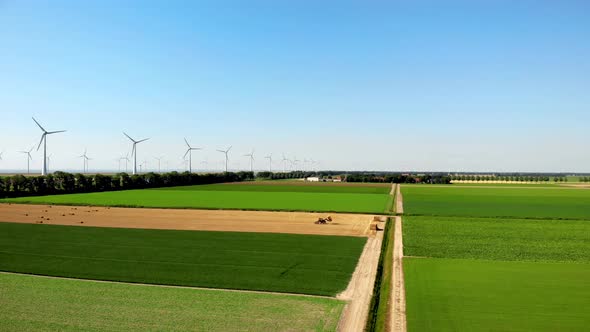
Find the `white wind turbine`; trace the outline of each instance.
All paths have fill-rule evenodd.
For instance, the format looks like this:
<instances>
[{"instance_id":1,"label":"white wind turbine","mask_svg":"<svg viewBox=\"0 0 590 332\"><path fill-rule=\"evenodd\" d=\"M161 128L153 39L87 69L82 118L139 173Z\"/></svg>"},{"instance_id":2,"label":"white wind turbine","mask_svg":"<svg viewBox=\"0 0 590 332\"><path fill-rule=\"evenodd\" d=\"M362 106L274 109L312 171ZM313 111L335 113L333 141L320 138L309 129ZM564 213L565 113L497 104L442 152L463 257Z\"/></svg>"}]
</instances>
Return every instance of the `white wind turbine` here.
<instances>
[{"instance_id":1,"label":"white wind turbine","mask_svg":"<svg viewBox=\"0 0 590 332\"><path fill-rule=\"evenodd\" d=\"M3 152L0 152L0 160L3 160L3 155L5 151L1 151Z\"/></svg>"},{"instance_id":2,"label":"white wind turbine","mask_svg":"<svg viewBox=\"0 0 590 332\"><path fill-rule=\"evenodd\" d=\"M269 159L269 172L272 172L272 153L270 154L269 155L264 157L265 159Z\"/></svg>"},{"instance_id":3,"label":"white wind turbine","mask_svg":"<svg viewBox=\"0 0 590 332\"><path fill-rule=\"evenodd\" d=\"M150 138L141 139L143 140L136 141L124 132L122 133L133 142L132 151L132 156L134 157L133 164L133 173L131 174L137 174L137 154L136 145L149 139Z\"/></svg>"},{"instance_id":4,"label":"white wind turbine","mask_svg":"<svg viewBox=\"0 0 590 332\"><path fill-rule=\"evenodd\" d=\"M190 145L186 139L185 137L184 140L188 148L183 158L186 158L187 154L189 155L189 173L192 173L192 151L195 150L200 150L203 148L195 148Z\"/></svg>"},{"instance_id":5,"label":"white wind turbine","mask_svg":"<svg viewBox=\"0 0 590 332\"><path fill-rule=\"evenodd\" d=\"M47 168L49 172L51 160L52 154L51 154L47 156Z\"/></svg>"},{"instance_id":6,"label":"white wind turbine","mask_svg":"<svg viewBox=\"0 0 590 332\"><path fill-rule=\"evenodd\" d=\"M224 153L225 157L225 171L227 174L228 170L228 154L232 147L233 146L231 146L226 149L227 150L222 150L218 149L217 151L223 153Z\"/></svg>"},{"instance_id":7,"label":"white wind turbine","mask_svg":"<svg viewBox=\"0 0 590 332\"><path fill-rule=\"evenodd\" d=\"M43 132L43 133L37 149L38 151L42 142L44 147L43 154L43 163L41 175L46 175L47 173L47 158L46 151L47 153L46 142L46 136L52 134L58 133L65 132L65 130L53 131L47 131L36 121L34 117L32 117L33 120L39 127Z\"/></svg>"},{"instance_id":8,"label":"white wind turbine","mask_svg":"<svg viewBox=\"0 0 590 332\"><path fill-rule=\"evenodd\" d=\"M27 151L20 151L18 152L23 153L27 155L27 174L30 174L30 160L32 160L31 153L31 152L34 148L34 145L32 148Z\"/></svg>"},{"instance_id":9,"label":"white wind turbine","mask_svg":"<svg viewBox=\"0 0 590 332\"><path fill-rule=\"evenodd\" d=\"M286 173L287 163L287 161L289 161L283 153L282 161L283 163L283 172Z\"/></svg>"},{"instance_id":10,"label":"white wind turbine","mask_svg":"<svg viewBox=\"0 0 590 332\"><path fill-rule=\"evenodd\" d=\"M297 171L298 169L298 167L297 167L300 160L298 160L295 156L292 162L292 163L294 166L294 171Z\"/></svg>"},{"instance_id":11,"label":"white wind turbine","mask_svg":"<svg viewBox=\"0 0 590 332\"><path fill-rule=\"evenodd\" d=\"M83 173L86 173L88 168L88 160L90 160L90 159L87 155L87 150L85 149L83 154L79 156L79 158L83 158Z\"/></svg>"},{"instance_id":12,"label":"white wind turbine","mask_svg":"<svg viewBox=\"0 0 590 332\"><path fill-rule=\"evenodd\" d=\"M250 163L250 172L253 172L253 166L254 156L253 158L254 153L254 149L252 149L250 154L246 154L243 156L249 157Z\"/></svg>"},{"instance_id":13,"label":"white wind turbine","mask_svg":"<svg viewBox=\"0 0 590 332\"><path fill-rule=\"evenodd\" d=\"M161 169L160 164L161 166L161 160L163 157L161 156L159 157L154 157L154 160L155 158L158 162L158 173L161 173Z\"/></svg>"}]
</instances>

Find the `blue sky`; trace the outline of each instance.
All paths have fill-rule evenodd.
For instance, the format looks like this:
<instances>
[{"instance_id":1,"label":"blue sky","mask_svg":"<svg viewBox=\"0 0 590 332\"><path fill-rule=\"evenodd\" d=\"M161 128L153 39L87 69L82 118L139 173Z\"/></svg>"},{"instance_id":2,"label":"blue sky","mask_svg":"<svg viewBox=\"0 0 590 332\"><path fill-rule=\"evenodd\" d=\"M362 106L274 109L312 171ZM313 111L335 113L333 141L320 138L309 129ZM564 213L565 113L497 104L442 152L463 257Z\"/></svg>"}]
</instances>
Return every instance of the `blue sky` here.
<instances>
[{"instance_id":1,"label":"blue sky","mask_svg":"<svg viewBox=\"0 0 590 332\"><path fill-rule=\"evenodd\" d=\"M82 161L76 157L87 147L92 169L117 169L115 159L129 151L130 145L121 132L152 139L140 145L138 158L155 167L154 156L163 155L169 168L182 167L183 137L206 149L195 153L193 166L219 168L223 156L214 150L233 144L230 168L246 168L249 162L242 155L256 148L256 169L267 168L263 155L273 152L277 160L283 152L290 158L319 160L319 168L367 170L533 171L590 172L590 155L586 146L590 138L590 3L583 1L278 1L135 2L125 1L0 1L0 108L1 112L0 151L5 151L0 170L26 167L24 156L16 152L38 143L39 131L29 117L36 116L47 129L68 129L67 133L48 137L48 151L53 154L51 169L81 169ZM33 166L39 169L42 157L35 152Z\"/></svg>"}]
</instances>

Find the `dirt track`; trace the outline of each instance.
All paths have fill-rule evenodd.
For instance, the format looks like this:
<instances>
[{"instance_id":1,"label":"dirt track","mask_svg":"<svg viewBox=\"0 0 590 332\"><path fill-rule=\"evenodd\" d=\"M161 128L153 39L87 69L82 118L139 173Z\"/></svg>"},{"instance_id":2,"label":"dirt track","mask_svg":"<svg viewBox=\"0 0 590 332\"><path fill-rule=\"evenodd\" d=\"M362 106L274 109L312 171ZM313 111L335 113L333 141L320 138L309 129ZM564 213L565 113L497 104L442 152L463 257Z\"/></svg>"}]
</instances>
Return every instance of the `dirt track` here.
<instances>
[{"instance_id":1,"label":"dirt track","mask_svg":"<svg viewBox=\"0 0 590 332\"><path fill-rule=\"evenodd\" d=\"M365 236L371 235L370 224L373 219L373 215L345 214L330 214L334 220L329 225L315 225L314 221L319 217L327 217L327 213L277 212L210 210L190 210L98 207L13 204L0 204L0 221L7 222L34 223L84 226L161 229L256 232L332 235Z\"/></svg>"},{"instance_id":2,"label":"dirt track","mask_svg":"<svg viewBox=\"0 0 590 332\"><path fill-rule=\"evenodd\" d=\"M375 237L369 238L364 248L356 268L346 290L338 295L336 298L349 301L344 310L338 326L338 331L355 332L364 330L372 297L383 236L383 232L378 232Z\"/></svg>"},{"instance_id":3,"label":"dirt track","mask_svg":"<svg viewBox=\"0 0 590 332\"><path fill-rule=\"evenodd\" d=\"M403 203L403 199L401 191L401 186L402 185L398 184L396 186L396 193L395 212L398 214L403 214L404 212Z\"/></svg>"},{"instance_id":4,"label":"dirt track","mask_svg":"<svg viewBox=\"0 0 590 332\"><path fill-rule=\"evenodd\" d=\"M391 331L396 332L407 332L406 315L406 306L405 289L403 267L402 263L403 259L403 246L402 217L395 217L394 236L393 268L393 285L391 294L392 312L390 321Z\"/></svg>"}]
</instances>

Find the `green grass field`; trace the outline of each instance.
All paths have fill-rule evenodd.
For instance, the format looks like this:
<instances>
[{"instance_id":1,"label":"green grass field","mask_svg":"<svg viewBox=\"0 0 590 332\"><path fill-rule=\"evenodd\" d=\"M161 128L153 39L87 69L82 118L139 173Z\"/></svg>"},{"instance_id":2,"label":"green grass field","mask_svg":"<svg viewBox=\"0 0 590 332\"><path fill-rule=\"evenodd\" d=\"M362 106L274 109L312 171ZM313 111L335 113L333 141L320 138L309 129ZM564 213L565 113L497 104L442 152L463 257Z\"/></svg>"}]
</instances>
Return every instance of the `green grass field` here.
<instances>
[{"instance_id":1,"label":"green grass field","mask_svg":"<svg viewBox=\"0 0 590 332\"><path fill-rule=\"evenodd\" d=\"M2 202L77 205L114 206L125 207L182 208L221 209L298 211L337 212L366 213L384 213L391 210L392 199L388 187L358 186L280 185L227 184L213 185L178 187L91 193L14 198L0 200Z\"/></svg>"},{"instance_id":2,"label":"green grass field","mask_svg":"<svg viewBox=\"0 0 590 332\"><path fill-rule=\"evenodd\" d=\"M356 237L295 235L289 234L158 230L65 226L7 223L0 223L0 271L103 280L191 286L256 290L323 295L333 296L345 289L357 264L366 239Z\"/></svg>"},{"instance_id":3,"label":"green grass field","mask_svg":"<svg viewBox=\"0 0 590 332\"><path fill-rule=\"evenodd\" d=\"M382 185L360 184L356 185L342 184L305 183L303 182L274 183L264 182L249 182L229 183L205 185L184 186L163 188L159 188L156 190L169 190L208 191L236 191L259 192L296 192L319 193L340 193L363 194L389 194L391 188L391 184Z\"/></svg>"},{"instance_id":4,"label":"green grass field","mask_svg":"<svg viewBox=\"0 0 590 332\"><path fill-rule=\"evenodd\" d=\"M286 295L166 287L85 281L0 273L0 330L5 331L289 331L335 331L344 303L334 299Z\"/></svg>"},{"instance_id":5,"label":"green grass field","mask_svg":"<svg viewBox=\"0 0 590 332\"><path fill-rule=\"evenodd\" d=\"M404 263L405 282L407 293L407 314L408 332L425 331L467 331L471 332L486 331L586 331L590 325L590 316L587 311L590 306L590 264L486 261L479 260L405 258Z\"/></svg>"},{"instance_id":6,"label":"green grass field","mask_svg":"<svg viewBox=\"0 0 590 332\"><path fill-rule=\"evenodd\" d=\"M590 263L590 221L580 220L556 220L473 218L449 217L423 217L413 216L404 218L404 254L410 256L436 257L443 258L466 258L516 261L525 260L529 261L578 262Z\"/></svg>"},{"instance_id":7,"label":"green grass field","mask_svg":"<svg viewBox=\"0 0 590 332\"><path fill-rule=\"evenodd\" d=\"M544 219L590 219L590 190L565 188L505 188L499 187L495 188L484 188L448 185L444 186L411 186L403 185L402 190L404 197L404 209L406 214L413 215L456 216L493 217L537 218Z\"/></svg>"}]
</instances>

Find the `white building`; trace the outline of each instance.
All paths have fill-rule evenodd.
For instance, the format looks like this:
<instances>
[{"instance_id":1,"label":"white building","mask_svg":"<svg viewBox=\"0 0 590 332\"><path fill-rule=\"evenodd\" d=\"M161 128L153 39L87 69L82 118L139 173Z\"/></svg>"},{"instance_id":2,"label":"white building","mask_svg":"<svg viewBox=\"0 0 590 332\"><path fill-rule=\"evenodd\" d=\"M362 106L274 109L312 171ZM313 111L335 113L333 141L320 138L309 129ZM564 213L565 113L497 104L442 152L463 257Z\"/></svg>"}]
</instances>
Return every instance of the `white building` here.
<instances>
[{"instance_id":1,"label":"white building","mask_svg":"<svg viewBox=\"0 0 590 332\"><path fill-rule=\"evenodd\" d=\"M320 181L319 177L308 177L307 176L306 181L313 182L318 182Z\"/></svg>"}]
</instances>

